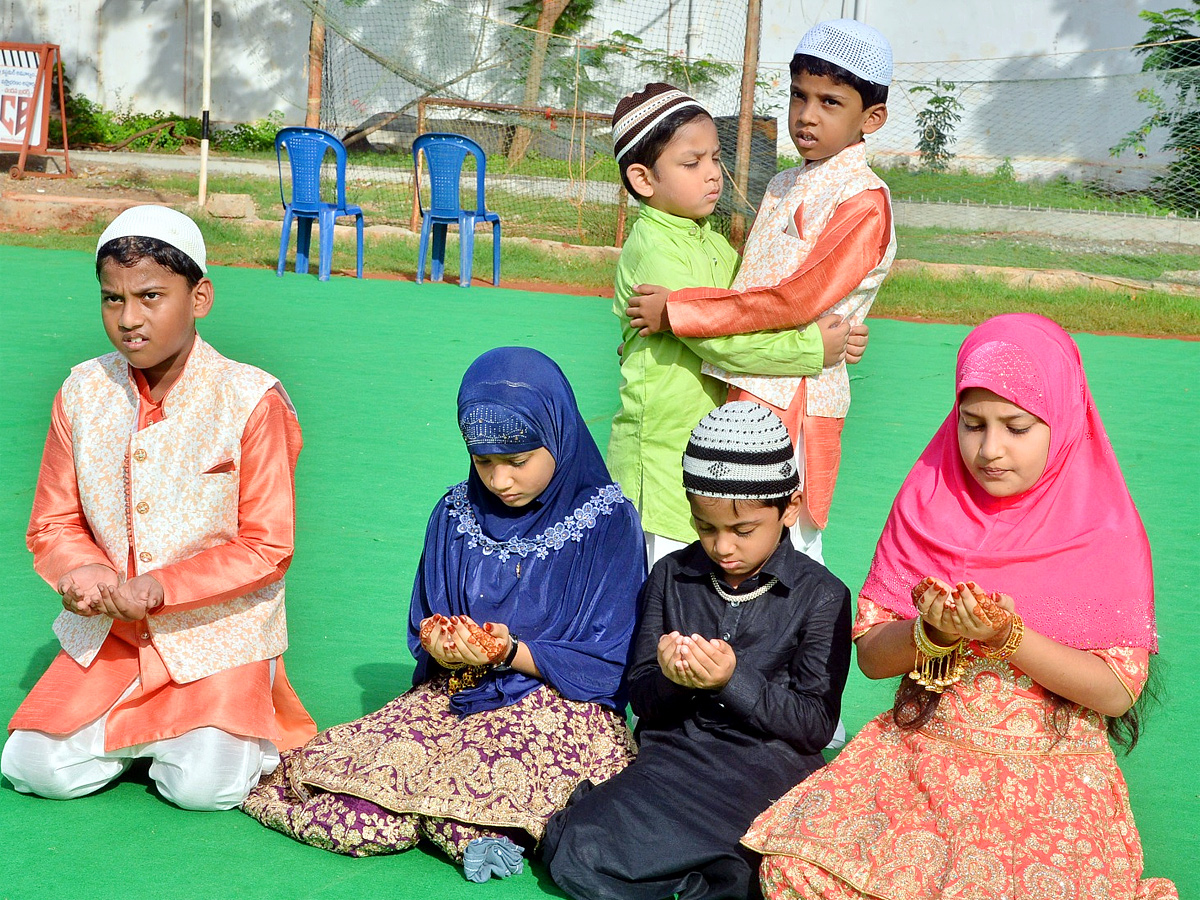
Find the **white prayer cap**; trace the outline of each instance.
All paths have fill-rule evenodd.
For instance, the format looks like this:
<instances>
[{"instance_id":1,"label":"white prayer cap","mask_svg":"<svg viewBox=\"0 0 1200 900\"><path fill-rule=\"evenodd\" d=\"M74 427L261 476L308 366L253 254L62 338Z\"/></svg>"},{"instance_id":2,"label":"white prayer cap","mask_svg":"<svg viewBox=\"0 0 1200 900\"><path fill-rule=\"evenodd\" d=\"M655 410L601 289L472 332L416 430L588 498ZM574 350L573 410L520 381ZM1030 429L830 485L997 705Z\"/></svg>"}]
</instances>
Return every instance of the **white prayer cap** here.
<instances>
[{"instance_id":1,"label":"white prayer cap","mask_svg":"<svg viewBox=\"0 0 1200 900\"><path fill-rule=\"evenodd\" d=\"M839 19L819 23L803 35L794 53L813 56L842 67L860 78L873 83L886 86L890 85L893 73L893 56L891 46L880 31L855 19Z\"/></svg>"},{"instance_id":2,"label":"white prayer cap","mask_svg":"<svg viewBox=\"0 0 1200 900\"><path fill-rule=\"evenodd\" d=\"M116 217L103 232L97 244L97 255L106 242L123 237L142 237L155 238L176 248L192 259L203 273L207 273L205 244L199 228L190 217L173 209L156 205L145 205L129 208Z\"/></svg>"}]
</instances>

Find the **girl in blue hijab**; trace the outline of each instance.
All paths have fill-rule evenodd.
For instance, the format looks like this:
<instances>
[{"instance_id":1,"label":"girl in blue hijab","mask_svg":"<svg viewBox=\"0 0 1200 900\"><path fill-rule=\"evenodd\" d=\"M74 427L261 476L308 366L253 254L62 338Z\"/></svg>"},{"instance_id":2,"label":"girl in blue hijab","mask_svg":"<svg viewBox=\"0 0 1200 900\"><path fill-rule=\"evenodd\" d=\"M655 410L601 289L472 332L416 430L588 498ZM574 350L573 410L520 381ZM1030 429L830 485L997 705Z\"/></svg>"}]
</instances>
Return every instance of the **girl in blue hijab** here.
<instances>
[{"instance_id":1,"label":"girl in blue hijab","mask_svg":"<svg viewBox=\"0 0 1200 900\"><path fill-rule=\"evenodd\" d=\"M501 348L484 353L466 371L458 397L458 421L472 463L467 479L448 490L430 517L411 602L408 641L416 662L413 688L374 714L321 733L304 747L285 755L278 769L252 792L243 808L263 823L307 843L355 856L397 852L427 838L464 866L466 876L477 882L522 871L522 853L541 838L546 822L584 778L599 784L624 767L635 753L624 720L623 676L645 570L642 532L634 508L612 481L563 373L549 357L528 348Z\"/></svg>"}]
</instances>

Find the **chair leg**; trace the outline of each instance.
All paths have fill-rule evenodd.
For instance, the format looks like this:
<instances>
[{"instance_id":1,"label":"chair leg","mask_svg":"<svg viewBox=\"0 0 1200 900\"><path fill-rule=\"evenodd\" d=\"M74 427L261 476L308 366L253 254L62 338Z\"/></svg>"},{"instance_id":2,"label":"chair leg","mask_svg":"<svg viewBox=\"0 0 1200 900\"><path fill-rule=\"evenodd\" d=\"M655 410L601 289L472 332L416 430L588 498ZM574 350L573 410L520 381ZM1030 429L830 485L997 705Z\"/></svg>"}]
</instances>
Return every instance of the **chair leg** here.
<instances>
[{"instance_id":1,"label":"chair leg","mask_svg":"<svg viewBox=\"0 0 1200 900\"><path fill-rule=\"evenodd\" d=\"M459 281L460 287L469 287L471 283L473 264L474 241L475 231L475 218L471 216L460 216L459 224L460 240L460 277Z\"/></svg>"},{"instance_id":2,"label":"chair leg","mask_svg":"<svg viewBox=\"0 0 1200 900\"><path fill-rule=\"evenodd\" d=\"M431 275L431 281L436 282L442 281L444 276L444 265L448 226L444 223L437 222L433 223L432 246Z\"/></svg>"},{"instance_id":3,"label":"chair leg","mask_svg":"<svg viewBox=\"0 0 1200 900\"><path fill-rule=\"evenodd\" d=\"M314 219L302 216L297 218L297 247L295 272L303 274L308 274L311 241L311 233Z\"/></svg>"},{"instance_id":4,"label":"chair leg","mask_svg":"<svg viewBox=\"0 0 1200 900\"><path fill-rule=\"evenodd\" d=\"M364 247L364 236L363 232L364 224L362 213L356 216L357 242L357 262L356 277L361 279L363 275Z\"/></svg>"},{"instance_id":5,"label":"chair leg","mask_svg":"<svg viewBox=\"0 0 1200 900\"><path fill-rule=\"evenodd\" d=\"M330 280L334 238L334 218L332 210L324 210L320 213L319 224L319 253L318 276L319 280L326 281Z\"/></svg>"},{"instance_id":6,"label":"chair leg","mask_svg":"<svg viewBox=\"0 0 1200 900\"><path fill-rule=\"evenodd\" d=\"M277 276L283 277L286 265L286 259L293 216L290 208L286 208L284 214L281 232L280 247L277 268Z\"/></svg>"},{"instance_id":7,"label":"chair leg","mask_svg":"<svg viewBox=\"0 0 1200 900\"><path fill-rule=\"evenodd\" d=\"M419 284L423 282L426 265L426 255L429 249L429 240L432 220L427 215L423 220L419 242L416 281Z\"/></svg>"},{"instance_id":8,"label":"chair leg","mask_svg":"<svg viewBox=\"0 0 1200 900\"><path fill-rule=\"evenodd\" d=\"M493 222L493 273L492 282L494 286L498 286L500 282L500 221Z\"/></svg>"}]
</instances>

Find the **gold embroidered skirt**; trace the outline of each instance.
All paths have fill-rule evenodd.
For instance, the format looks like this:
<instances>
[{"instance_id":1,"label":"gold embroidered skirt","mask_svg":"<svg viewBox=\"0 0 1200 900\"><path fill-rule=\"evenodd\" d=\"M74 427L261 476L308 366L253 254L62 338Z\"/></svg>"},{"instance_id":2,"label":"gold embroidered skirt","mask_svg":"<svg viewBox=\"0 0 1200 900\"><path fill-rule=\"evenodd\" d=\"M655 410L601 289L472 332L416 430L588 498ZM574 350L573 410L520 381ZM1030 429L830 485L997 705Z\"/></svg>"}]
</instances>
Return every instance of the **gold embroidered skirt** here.
<instances>
[{"instance_id":1,"label":"gold embroidered skirt","mask_svg":"<svg viewBox=\"0 0 1200 900\"><path fill-rule=\"evenodd\" d=\"M459 717L452 709L445 679L417 686L367 717L323 731L302 748L284 754L278 769L259 784L243 804L243 809L264 824L304 842L351 855L367 855L408 849L423 834L457 856L438 835L445 821L477 827L483 833L519 830L538 841L550 816L563 806L581 779L603 782L626 766L636 751L623 717L597 704L568 701L545 684L510 706Z\"/></svg>"}]
</instances>

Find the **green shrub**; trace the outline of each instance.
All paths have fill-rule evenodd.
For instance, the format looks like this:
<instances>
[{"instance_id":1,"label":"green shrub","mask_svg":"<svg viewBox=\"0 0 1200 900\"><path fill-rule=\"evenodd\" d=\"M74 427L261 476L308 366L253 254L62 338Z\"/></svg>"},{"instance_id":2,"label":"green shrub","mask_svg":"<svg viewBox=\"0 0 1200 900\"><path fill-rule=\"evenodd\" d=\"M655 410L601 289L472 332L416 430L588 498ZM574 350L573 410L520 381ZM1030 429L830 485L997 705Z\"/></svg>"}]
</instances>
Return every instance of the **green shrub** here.
<instances>
[{"instance_id":1,"label":"green shrub","mask_svg":"<svg viewBox=\"0 0 1200 900\"><path fill-rule=\"evenodd\" d=\"M236 152L257 152L274 150L275 135L283 125L284 114L277 110L270 113L266 118L236 125L232 129L216 132L212 137L213 145L223 151Z\"/></svg>"}]
</instances>

